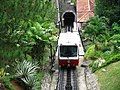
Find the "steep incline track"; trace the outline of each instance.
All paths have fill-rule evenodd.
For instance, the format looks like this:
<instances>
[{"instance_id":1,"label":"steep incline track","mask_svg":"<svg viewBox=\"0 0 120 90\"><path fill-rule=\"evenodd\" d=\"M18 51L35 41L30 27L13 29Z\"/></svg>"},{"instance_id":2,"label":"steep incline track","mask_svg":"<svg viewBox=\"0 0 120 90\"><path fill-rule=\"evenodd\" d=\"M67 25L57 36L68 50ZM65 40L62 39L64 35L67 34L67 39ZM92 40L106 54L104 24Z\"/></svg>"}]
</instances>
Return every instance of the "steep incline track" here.
<instances>
[{"instance_id":1,"label":"steep incline track","mask_svg":"<svg viewBox=\"0 0 120 90\"><path fill-rule=\"evenodd\" d=\"M65 70L63 69L59 69L59 76L57 86L57 90L65 90Z\"/></svg>"},{"instance_id":2,"label":"steep incline track","mask_svg":"<svg viewBox=\"0 0 120 90\"><path fill-rule=\"evenodd\" d=\"M69 68L67 69L59 69L59 77L57 85L57 90L80 90L78 89L77 80L77 72L75 68L73 69Z\"/></svg>"},{"instance_id":3,"label":"steep incline track","mask_svg":"<svg viewBox=\"0 0 120 90\"><path fill-rule=\"evenodd\" d=\"M73 87L72 90L79 90L77 81L78 73L77 75L77 71L78 70L74 69L71 71L72 81L71 83Z\"/></svg>"}]
</instances>

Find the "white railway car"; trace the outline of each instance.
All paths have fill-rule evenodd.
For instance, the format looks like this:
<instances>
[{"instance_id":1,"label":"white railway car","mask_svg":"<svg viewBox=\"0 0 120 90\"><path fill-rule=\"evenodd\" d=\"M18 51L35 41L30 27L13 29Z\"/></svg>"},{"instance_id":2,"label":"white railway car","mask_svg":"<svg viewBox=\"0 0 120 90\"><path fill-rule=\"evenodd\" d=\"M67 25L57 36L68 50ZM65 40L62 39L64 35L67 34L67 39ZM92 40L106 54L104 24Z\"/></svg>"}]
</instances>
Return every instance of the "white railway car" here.
<instances>
[{"instance_id":1,"label":"white railway car","mask_svg":"<svg viewBox=\"0 0 120 90\"><path fill-rule=\"evenodd\" d=\"M84 52L81 40L78 32L68 32L64 33L60 33L60 35L58 41L58 45L56 55L58 62L59 66L62 67L76 67L80 62L79 57L84 55Z\"/></svg>"}]
</instances>

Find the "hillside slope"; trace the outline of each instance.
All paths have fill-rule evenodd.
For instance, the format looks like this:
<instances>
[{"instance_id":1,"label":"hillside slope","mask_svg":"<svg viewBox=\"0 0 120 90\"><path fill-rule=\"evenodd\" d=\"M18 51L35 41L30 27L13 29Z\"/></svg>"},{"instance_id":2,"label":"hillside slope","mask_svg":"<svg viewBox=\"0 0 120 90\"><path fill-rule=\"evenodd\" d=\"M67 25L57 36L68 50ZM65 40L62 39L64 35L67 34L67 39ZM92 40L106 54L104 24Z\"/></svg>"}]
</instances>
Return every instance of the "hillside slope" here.
<instances>
[{"instance_id":1,"label":"hillside slope","mask_svg":"<svg viewBox=\"0 0 120 90\"><path fill-rule=\"evenodd\" d=\"M115 63L109 65L109 66L104 67L105 70L101 69L95 72L95 73L98 77L99 84L100 86L100 90L120 90L120 61Z\"/></svg>"}]
</instances>

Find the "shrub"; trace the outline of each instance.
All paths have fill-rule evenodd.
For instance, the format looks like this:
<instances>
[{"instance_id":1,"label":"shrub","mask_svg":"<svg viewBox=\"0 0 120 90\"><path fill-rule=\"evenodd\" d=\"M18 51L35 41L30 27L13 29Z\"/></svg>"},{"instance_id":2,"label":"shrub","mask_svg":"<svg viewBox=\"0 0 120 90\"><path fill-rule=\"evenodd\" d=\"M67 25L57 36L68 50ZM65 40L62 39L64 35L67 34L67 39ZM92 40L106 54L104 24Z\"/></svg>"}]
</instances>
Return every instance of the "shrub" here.
<instances>
[{"instance_id":1,"label":"shrub","mask_svg":"<svg viewBox=\"0 0 120 90\"><path fill-rule=\"evenodd\" d=\"M44 73L42 72L40 72L35 75L36 83L34 83L34 87L31 89L36 90L40 90L41 86L41 82L39 82L43 79Z\"/></svg>"},{"instance_id":2,"label":"shrub","mask_svg":"<svg viewBox=\"0 0 120 90\"><path fill-rule=\"evenodd\" d=\"M37 73L37 67L38 69L37 64L33 63L29 61L23 60L25 61L21 62L17 65L16 72L16 77L19 78L26 83L26 86L27 84L30 90L35 86L35 83L39 82L37 81L35 76Z\"/></svg>"},{"instance_id":3,"label":"shrub","mask_svg":"<svg viewBox=\"0 0 120 90\"><path fill-rule=\"evenodd\" d=\"M105 59L102 60L103 62L101 65L98 64L102 62L99 60L94 61L90 66L92 67L92 71L94 72L99 69L108 65L112 63L114 63L118 61L120 61L120 54L118 53L119 54L115 53L107 52L103 54L103 58ZM105 60L106 61L104 61L104 60Z\"/></svg>"},{"instance_id":4,"label":"shrub","mask_svg":"<svg viewBox=\"0 0 120 90\"><path fill-rule=\"evenodd\" d=\"M1 78L0 79L4 85L7 90L14 90L12 85L11 82L11 78L13 77L9 76L5 76Z\"/></svg>"},{"instance_id":5,"label":"shrub","mask_svg":"<svg viewBox=\"0 0 120 90\"><path fill-rule=\"evenodd\" d=\"M85 54L85 57L88 61L88 59L92 59L90 60L96 59L95 54L95 45L91 45L91 47L90 45Z\"/></svg>"},{"instance_id":6,"label":"shrub","mask_svg":"<svg viewBox=\"0 0 120 90\"><path fill-rule=\"evenodd\" d=\"M92 66L92 70L93 72L97 70L99 68L106 62L103 58L101 58L97 59L97 60L93 62L91 66Z\"/></svg>"},{"instance_id":7,"label":"shrub","mask_svg":"<svg viewBox=\"0 0 120 90\"><path fill-rule=\"evenodd\" d=\"M22 78L26 78L26 77L35 75L36 73L37 66L31 62L29 62L25 60L24 61L18 64L16 70L17 73L16 74L17 77Z\"/></svg>"},{"instance_id":8,"label":"shrub","mask_svg":"<svg viewBox=\"0 0 120 90\"><path fill-rule=\"evenodd\" d=\"M115 62L120 61L120 54L114 54L116 55L112 55L107 62L107 64L110 64Z\"/></svg>"}]
</instances>

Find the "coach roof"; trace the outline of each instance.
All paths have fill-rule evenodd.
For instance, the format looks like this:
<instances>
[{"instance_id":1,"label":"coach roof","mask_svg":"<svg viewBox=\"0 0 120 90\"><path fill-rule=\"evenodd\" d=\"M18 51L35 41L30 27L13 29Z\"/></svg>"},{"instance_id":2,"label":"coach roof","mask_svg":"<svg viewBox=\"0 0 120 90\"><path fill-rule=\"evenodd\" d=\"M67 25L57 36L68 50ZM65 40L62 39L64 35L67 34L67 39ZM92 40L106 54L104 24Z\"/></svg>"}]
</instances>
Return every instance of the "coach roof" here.
<instances>
[{"instance_id":1,"label":"coach roof","mask_svg":"<svg viewBox=\"0 0 120 90\"><path fill-rule=\"evenodd\" d=\"M60 44L65 45L76 45L74 44L78 45L81 41L80 42L80 37L78 32L68 32L66 33L60 33L59 40L58 41L58 45L62 45Z\"/></svg>"}]
</instances>

